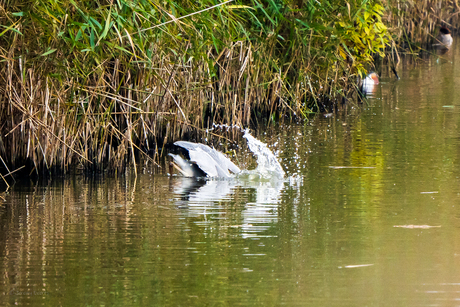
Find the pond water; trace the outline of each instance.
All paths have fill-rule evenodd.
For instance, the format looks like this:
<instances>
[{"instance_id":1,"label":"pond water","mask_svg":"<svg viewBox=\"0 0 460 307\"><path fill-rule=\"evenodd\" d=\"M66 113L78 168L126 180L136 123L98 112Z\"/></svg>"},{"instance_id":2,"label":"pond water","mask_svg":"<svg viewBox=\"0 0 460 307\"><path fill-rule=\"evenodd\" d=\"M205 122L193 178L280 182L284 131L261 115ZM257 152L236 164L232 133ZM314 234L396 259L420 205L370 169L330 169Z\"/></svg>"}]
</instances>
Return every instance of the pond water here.
<instances>
[{"instance_id":1,"label":"pond water","mask_svg":"<svg viewBox=\"0 0 460 307\"><path fill-rule=\"evenodd\" d=\"M79 176L38 183L19 182L6 194L0 208L0 300L3 305L81 306L86 305L128 306L133 305L169 306L450 306L460 305L460 64L460 49L458 45L440 58L432 57L418 65L401 64L399 81L384 72L381 82L367 103L332 117L318 116L308 123L268 127L251 133L275 152L286 173L286 181L244 179L201 182L177 176L154 174L147 167L136 179L129 174L116 178L88 179ZM249 154L241 143L239 155Z\"/></svg>"}]
</instances>

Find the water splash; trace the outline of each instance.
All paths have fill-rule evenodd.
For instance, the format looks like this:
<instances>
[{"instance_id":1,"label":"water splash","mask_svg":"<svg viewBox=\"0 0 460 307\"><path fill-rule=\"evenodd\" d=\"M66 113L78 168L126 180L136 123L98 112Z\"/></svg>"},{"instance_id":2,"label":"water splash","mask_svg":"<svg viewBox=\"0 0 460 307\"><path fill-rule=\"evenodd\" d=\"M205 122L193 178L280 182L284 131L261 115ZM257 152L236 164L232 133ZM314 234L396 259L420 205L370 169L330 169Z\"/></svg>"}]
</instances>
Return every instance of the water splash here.
<instances>
[{"instance_id":1,"label":"water splash","mask_svg":"<svg viewBox=\"0 0 460 307\"><path fill-rule=\"evenodd\" d=\"M231 125L220 124L222 125L213 124L213 127L208 130L221 129L237 129L245 133L243 136L247 141L248 148L256 157L258 167L254 170L240 171L235 165L235 169L229 168L232 172L232 174L227 176L220 174L216 175L211 173L206 170L207 165L209 161L202 157L200 152L198 152L197 148L203 149L207 153L211 152L215 154L210 157L212 163L221 163L226 160L233 165L233 163L225 157L221 159L214 159L215 155L222 154L202 144L197 144L183 141L179 141L174 144L189 151L190 159L195 164L208 175L207 179L221 179L224 177L236 177L240 180L259 181L259 180L264 181L276 179L284 179L285 174L280 164L275 156L265 143L261 142L250 134L248 129L244 129L237 125ZM173 157L176 155L169 154Z\"/></svg>"},{"instance_id":2,"label":"water splash","mask_svg":"<svg viewBox=\"0 0 460 307\"><path fill-rule=\"evenodd\" d=\"M249 133L249 129L245 129L237 125L213 124L213 129L237 129L245 133L242 137L246 138L249 149L253 152L257 159L258 166L255 170L251 171L244 171L242 176L247 175L251 177L258 176L262 179L273 179L273 177L280 179L284 178L285 174L280 164L275 156L267 146L266 144L260 141L254 137ZM241 179L241 172L239 176Z\"/></svg>"},{"instance_id":3,"label":"water splash","mask_svg":"<svg viewBox=\"0 0 460 307\"><path fill-rule=\"evenodd\" d=\"M259 174L263 177L268 178L275 176L279 178L283 178L285 174L280 164L273 153L267 146L266 144L258 140L251 135L248 130L245 130L243 137L246 138L249 149L253 152L257 159L257 163L258 165L255 172Z\"/></svg>"}]
</instances>

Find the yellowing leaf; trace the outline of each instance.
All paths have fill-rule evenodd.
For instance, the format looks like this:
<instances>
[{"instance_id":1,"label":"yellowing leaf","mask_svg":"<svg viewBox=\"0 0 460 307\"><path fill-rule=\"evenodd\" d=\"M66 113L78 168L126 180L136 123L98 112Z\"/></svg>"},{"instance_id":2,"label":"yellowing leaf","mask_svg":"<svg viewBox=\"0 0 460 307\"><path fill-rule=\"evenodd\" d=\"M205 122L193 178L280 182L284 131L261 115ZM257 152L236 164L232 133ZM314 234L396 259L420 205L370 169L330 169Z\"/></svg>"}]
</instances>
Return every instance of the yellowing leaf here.
<instances>
[{"instance_id":1,"label":"yellowing leaf","mask_svg":"<svg viewBox=\"0 0 460 307\"><path fill-rule=\"evenodd\" d=\"M370 31L368 27L365 27L364 30L367 35L371 34L370 33Z\"/></svg>"},{"instance_id":2,"label":"yellowing leaf","mask_svg":"<svg viewBox=\"0 0 460 307\"><path fill-rule=\"evenodd\" d=\"M255 10L255 8L249 6L243 5L230 5L226 7L229 9L240 9L242 8L247 9L251 9Z\"/></svg>"},{"instance_id":3,"label":"yellowing leaf","mask_svg":"<svg viewBox=\"0 0 460 307\"><path fill-rule=\"evenodd\" d=\"M339 51L338 49L340 56L345 59L346 59L346 54L341 46L340 48L339 46Z\"/></svg>"}]
</instances>

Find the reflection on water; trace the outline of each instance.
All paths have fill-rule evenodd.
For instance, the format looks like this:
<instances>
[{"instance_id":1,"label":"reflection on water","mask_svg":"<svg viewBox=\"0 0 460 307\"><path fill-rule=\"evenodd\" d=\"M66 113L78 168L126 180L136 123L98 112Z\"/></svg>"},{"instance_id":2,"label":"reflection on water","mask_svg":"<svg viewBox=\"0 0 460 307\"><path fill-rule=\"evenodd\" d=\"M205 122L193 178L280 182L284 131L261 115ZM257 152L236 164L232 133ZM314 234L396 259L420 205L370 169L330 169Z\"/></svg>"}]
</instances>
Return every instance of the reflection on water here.
<instances>
[{"instance_id":1,"label":"reflection on water","mask_svg":"<svg viewBox=\"0 0 460 307\"><path fill-rule=\"evenodd\" d=\"M440 58L431 57L415 67L402 62L399 82L384 71L373 97L362 105L328 117L318 116L307 123L267 127L253 133L256 138L267 144L277 155L286 174L285 179L272 181L249 174L228 180L197 181L192 179L151 174L147 168L137 180L127 174L121 177L90 180L79 177L36 184L20 183L13 187L0 207L0 293L2 305L80 306L85 305L143 305L166 306L246 305L261 306L285 305L320 306L455 306L460 298L460 244L460 138L459 134L460 112L460 67L456 62L460 49L456 45ZM238 153L238 161L246 169L256 169L255 158L242 146Z\"/></svg>"},{"instance_id":2,"label":"reflection on water","mask_svg":"<svg viewBox=\"0 0 460 307\"><path fill-rule=\"evenodd\" d=\"M258 181L252 180L248 177L241 176L233 179L211 180L198 180L194 178L177 177L170 181L173 186L175 197L175 203L178 208L186 209L183 213L189 217L193 217L206 216L206 222L199 221L202 226L207 223L212 224L215 219L225 219L226 213L226 206L221 204L224 201L230 201L242 192L251 195L252 202L247 202L241 212L241 225L233 227L241 227L241 236L245 238L259 236L265 236L264 230L267 230L277 222L278 213L277 210L284 182L279 180L267 181Z\"/></svg>"}]
</instances>

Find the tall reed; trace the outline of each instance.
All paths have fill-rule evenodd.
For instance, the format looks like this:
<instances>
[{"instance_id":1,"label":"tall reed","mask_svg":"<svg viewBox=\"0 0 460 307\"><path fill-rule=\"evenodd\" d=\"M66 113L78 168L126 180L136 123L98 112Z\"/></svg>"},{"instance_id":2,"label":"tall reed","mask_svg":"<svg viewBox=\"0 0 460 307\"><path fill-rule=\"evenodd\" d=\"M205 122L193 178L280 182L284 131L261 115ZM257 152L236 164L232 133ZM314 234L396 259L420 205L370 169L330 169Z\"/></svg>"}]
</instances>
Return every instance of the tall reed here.
<instances>
[{"instance_id":1,"label":"tall reed","mask_svg":"<svg viewBox=\"0 0 460 307\"><path fill-rule=\"evenodd\" d=\"M6 172L24 166L36 171L55 169L64 172L76 165L88 170L121 169L128 162L136 163L141 155L156 158L165 142L201 131L216 122L246 126L259 117L272 118L288 113L304 116L315 110L331 108L334 103L355 95L356 77L363 74L372 64L372 54L382 53L388 41L386 28L382 21L384 11L379 0L279 1L237 0L218 3L211 1L166 0L162 2L113 0L51 1L2 0L0 4L0 114L3 123L0 129L0 153Z\"/></svg>"},{"instance_id":2,"label":"tall reed","mask_svg":"<svg viewBox=\"0 0 460 307\"><path fill-rule=\"evenodd\" d=\"M403 50L407 50L414 53L426 48L428 44L436 42L436 36L439 32L439 29L444 26L455 32L459 25L459 13L460 9L458 0L419 0L415 1L409 0L382 0L386 10L384 20L385 24L388 26L393 38L398 44L399 48Z\"/></svg>"}]
</instances>

